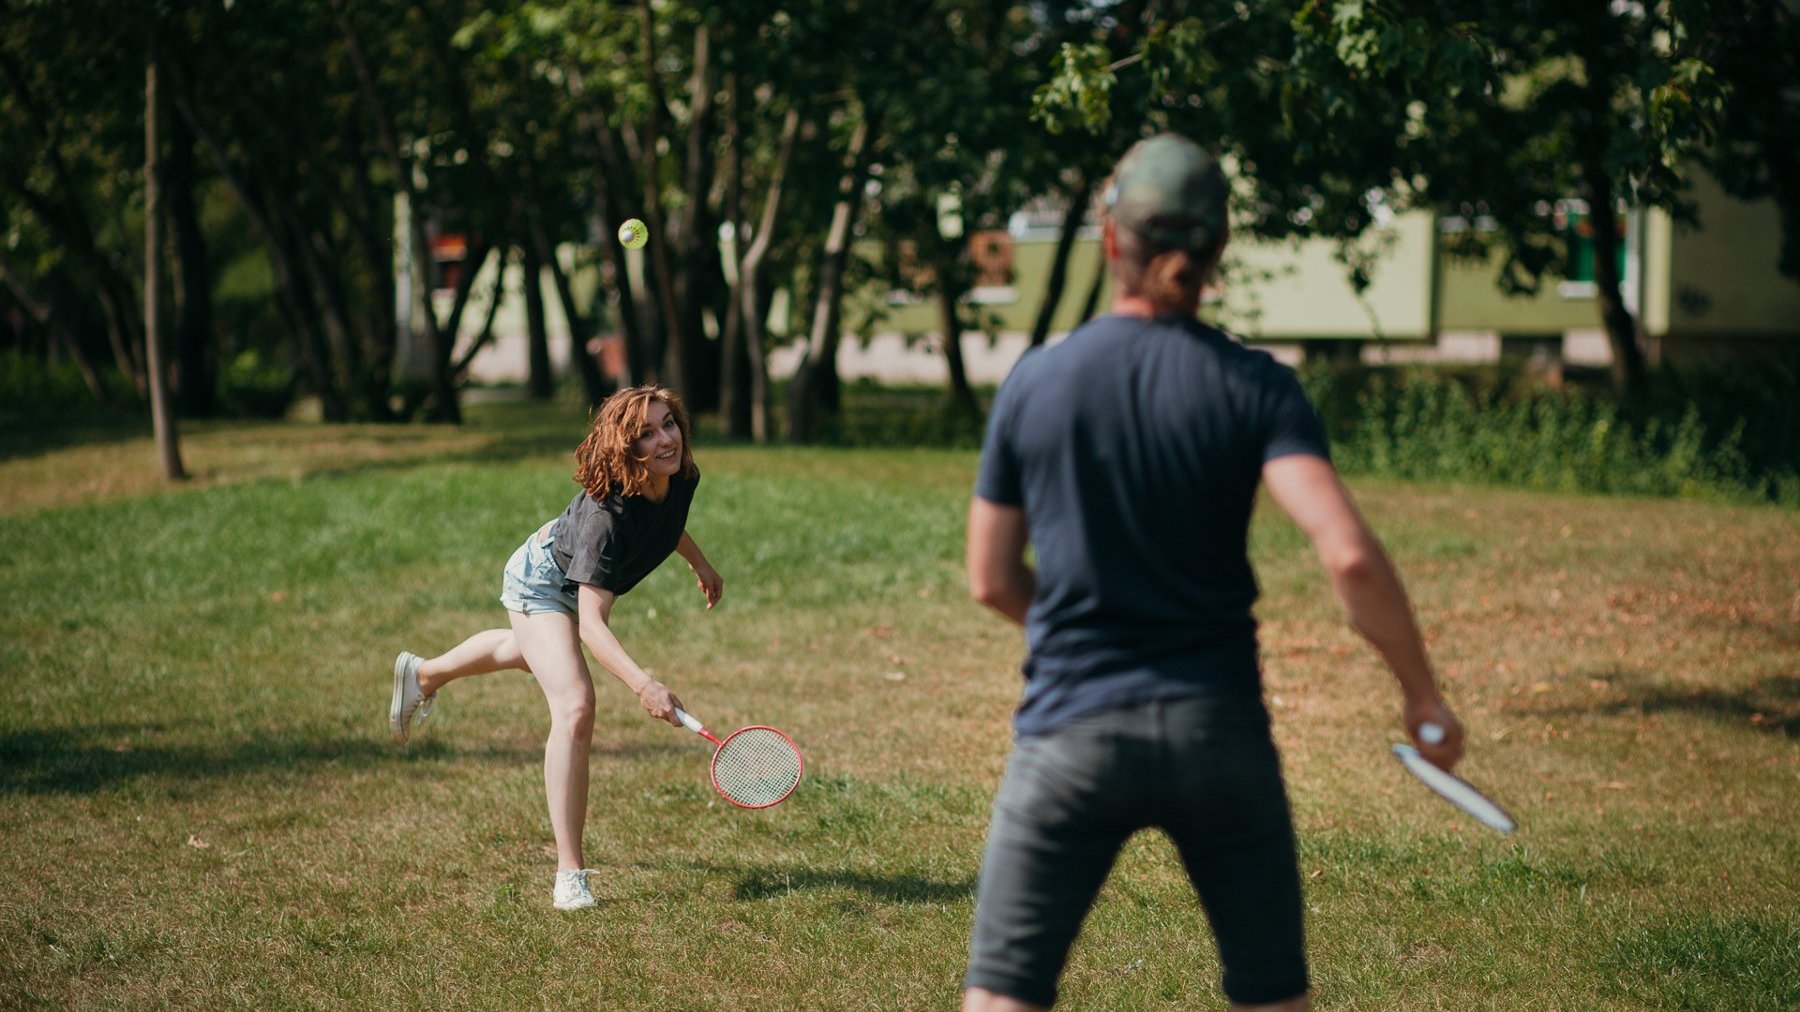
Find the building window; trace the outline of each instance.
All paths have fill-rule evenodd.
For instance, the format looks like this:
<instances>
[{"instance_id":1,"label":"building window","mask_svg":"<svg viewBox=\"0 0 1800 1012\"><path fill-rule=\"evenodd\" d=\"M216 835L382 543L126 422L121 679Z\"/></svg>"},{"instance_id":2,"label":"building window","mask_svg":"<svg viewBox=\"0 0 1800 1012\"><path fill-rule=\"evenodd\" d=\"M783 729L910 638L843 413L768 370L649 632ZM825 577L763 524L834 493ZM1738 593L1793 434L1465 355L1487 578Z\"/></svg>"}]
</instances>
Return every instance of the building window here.
<instances>
[{"instance_id":1,"label":"building window","mask_svg":"<svg viewBox=\"0 0 1800 1012\"><path fill-rule=\"evenodd\" d=\"M1568 298L1592 298L1596 290L1594 229L1588 206L1584 200L1572 198L1556 202L1552 210L1553 224L1566 243L1566 263L1564 280L1558 287L1559 293ZM1631 245L1627 240L1629 216L1622 211L1615 218L1617 233L1616 248L1622 281L1633 272Z\"/></svg>"},{"instance_id":2,"label":"building window","mask_svg":"<svg viewBox=\"0 0 1800 1012\"><path fill-rule=\"evenodd\" d=\"M1556 202L1553 214L1554 227L1566 243L1566 258L1565 281L1592 286L1594 279L1594 247L1592 225L1585 200L1571 199Z\"/></svg>"}]
</instances>

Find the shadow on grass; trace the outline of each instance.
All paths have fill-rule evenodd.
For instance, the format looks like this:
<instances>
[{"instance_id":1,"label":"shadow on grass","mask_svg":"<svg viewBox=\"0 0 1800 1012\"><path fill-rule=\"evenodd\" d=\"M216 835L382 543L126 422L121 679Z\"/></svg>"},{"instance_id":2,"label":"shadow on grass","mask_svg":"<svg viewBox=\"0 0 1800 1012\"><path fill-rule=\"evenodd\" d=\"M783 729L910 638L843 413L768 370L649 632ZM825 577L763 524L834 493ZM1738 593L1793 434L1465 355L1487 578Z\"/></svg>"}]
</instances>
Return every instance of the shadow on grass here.
<instances>
[{"instance_id":1,"label":"shadow on grass","mask_svg":"<svg viewBox=\"0 0 1800 1012\"><path fill-rule=\"evenodd\" d=\"M697 872L734 877L733 897L739 900L752 901L769 899L800 891L843 890L859 893L884 902L900 904L927 903L934 904L972 899L975 883L972 878L957 882L946 882L911 874L882 875L847 869L827 869L806 865L744 867L698 862L692 865Z\"/></svg>"},{"instance_id":2,"label":"shadow on grass","mask_svg":"<svg viewBox=\"0 0 1800 1012\"><path fill-rule=\"evenodd\" d=\"M1542 709L1545 714L1588 714L1621 715L1679 713L1703 717L1747 730L1790 737L1800 736L1800 675L1774 674L1753 679L1748 685L1736 690L1701 686L1675 685L1653 681L1646 675L1611 670L1589 676L1609 683L1615 693L1624 695L1593 706L1567 705Z\"/></svg>"},{"instance_id":3,"label":"shadow on grass","mask_svg":"<svg viewBox=\"0 0 1800 1012\"><path fill-rule=\"evenodd\" d=\"M305 444L322 439L376 447L380 452L365 457L337 455L312 467L299 460L303 477L335 476L412 467L439 461L510 462L526 456L565 456L572 453L584 433L587 421L580 407L559 403L508 402L474 408L466 425L446 426L364 422L343 424L247 418L182 419L180 432L186 439L208 441L226 450L249 439L263 448ZM30 458L81 447L141 441L152 437L148 415L97 410L90 412L39 412L32 414L0 411L0 461ZM464 447L414 456L407 452L413 444L463 439Z\"/></svg>"},{"instance_id":4,"label":"shadow on grass","mask_svg":"<svg viewBox=\"0 0 1800 1012\"><path fill-rule=\"evenodd\" d=\"M91 414L58 414L42 415L0 414L0 461L33 457L59 450L89 445L124 442L146 438L152 434L149 417L105 412L97 409Z\"/></svg>"},{"instance_id":5,"label":"shadow on grass","mask_svg":"<svg viewBox=\"0 0 1800 1012\"><path fill-rule=\"evenodd\" d=\"M147 733L160 736L172 729L162 725L108 725L74 730L27 729L0 735L0 794L73 795L96 793L148 778L188 783L216 782L259 773L308 773L339 766L353 770L412 762L474 762L510 766L530 766L543 762L541 747L486 743L473 746L435 738L403 747L372 737L289 737L200 744L130 744L119 740ZM595 743L595 756L630 759L661 756L677 750L672 746L611 746Z\"/></svg>"}]
</instances>

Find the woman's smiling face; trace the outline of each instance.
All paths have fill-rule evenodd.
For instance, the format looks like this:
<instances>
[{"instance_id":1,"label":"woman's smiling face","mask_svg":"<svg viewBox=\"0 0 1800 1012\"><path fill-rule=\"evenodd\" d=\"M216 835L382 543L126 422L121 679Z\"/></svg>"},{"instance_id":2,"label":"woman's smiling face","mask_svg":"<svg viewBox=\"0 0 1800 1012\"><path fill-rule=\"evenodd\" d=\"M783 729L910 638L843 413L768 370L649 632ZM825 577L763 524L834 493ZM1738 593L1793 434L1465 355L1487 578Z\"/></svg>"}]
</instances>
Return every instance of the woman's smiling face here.
<instances>
[{"instance_id":1,"label":"woman's smiling face","mask_svg":"<svg viewBox=\"0 0 1800 1012\"><path fill-rule=\"evenodd\" d=\"M633 455L645 464L653 476L666 479L679 473L682 463L683 437L673 412L667 404L659 400L651 400L647 406L644 421L632 445Z\"/></svg>"}]
</instances>

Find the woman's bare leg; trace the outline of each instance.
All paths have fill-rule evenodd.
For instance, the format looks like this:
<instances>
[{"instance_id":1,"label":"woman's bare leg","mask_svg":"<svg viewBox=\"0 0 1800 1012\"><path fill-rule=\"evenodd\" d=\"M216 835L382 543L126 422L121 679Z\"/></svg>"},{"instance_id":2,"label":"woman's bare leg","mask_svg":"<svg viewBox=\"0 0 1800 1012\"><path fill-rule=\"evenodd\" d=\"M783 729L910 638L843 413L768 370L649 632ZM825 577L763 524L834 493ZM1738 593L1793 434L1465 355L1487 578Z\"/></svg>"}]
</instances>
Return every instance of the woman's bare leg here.
<instances>
[{"instance_id":1,"label":"woman's bare leg","mask_svg":"<svg viewBox=\"0 0 1800 1012\"><path fill-rule=\"evenodd\" d=\"M510 613L513 636L524 657L524 667L533 672L547 699L552 723L545 750L545 787L558 856L559 871L585 868L582 842L588 797L589 759L595 708L595 693L573 617L559 612L530 615Z\"/></svg>"},{"instance_id":2,"label":"woman's bare leg","mask_svg":"<svg viewBox=\"0 0 1800 1012\"><path fill-rule=\"evenodd\" d=\"M444 654L423 661L419 667L418 678L420 689L427 695L434 693L446 683L459 678L502 670L529 670L513 630L496 628L478 632Z\"/></svg>"}]
</instances>

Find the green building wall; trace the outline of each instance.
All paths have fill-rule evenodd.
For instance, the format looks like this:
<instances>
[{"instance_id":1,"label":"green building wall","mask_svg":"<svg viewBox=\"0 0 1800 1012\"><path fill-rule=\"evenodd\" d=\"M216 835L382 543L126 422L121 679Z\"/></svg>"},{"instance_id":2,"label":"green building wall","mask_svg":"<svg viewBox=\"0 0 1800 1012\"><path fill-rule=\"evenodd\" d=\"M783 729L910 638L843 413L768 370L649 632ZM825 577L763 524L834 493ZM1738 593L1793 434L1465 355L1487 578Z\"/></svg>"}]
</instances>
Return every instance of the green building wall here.
<instances>
[{"instance_id":1,"label":"green building wall","mask_svg":"<svg viewBox=\"0 0 1800 1012\"><path fill-rule=\"evenodd\" d=\"M1693 195L1700 203L1700 226L1671 225L1667 236L1670 284L1667 288L1666 326L1649 331L1682 342L1710 339L1737 338L1800 342L1800 282L1780 276L1778 265L1781 225L1773 201L1743 202L1726 195L1710 177L1700 174L1695 178Z\"/></svg>"}]
</instances>

